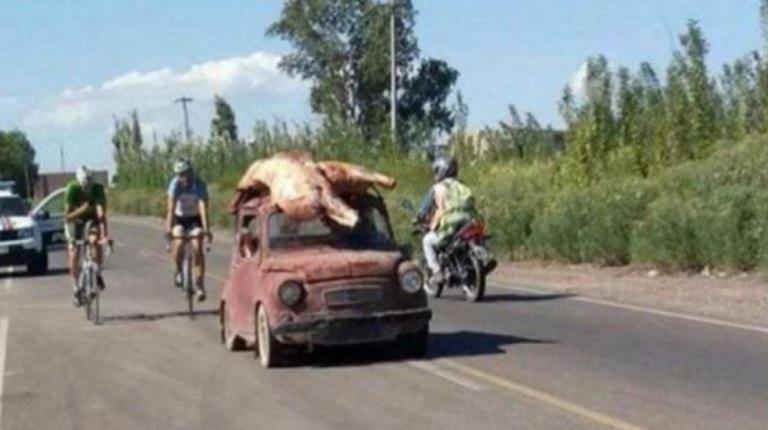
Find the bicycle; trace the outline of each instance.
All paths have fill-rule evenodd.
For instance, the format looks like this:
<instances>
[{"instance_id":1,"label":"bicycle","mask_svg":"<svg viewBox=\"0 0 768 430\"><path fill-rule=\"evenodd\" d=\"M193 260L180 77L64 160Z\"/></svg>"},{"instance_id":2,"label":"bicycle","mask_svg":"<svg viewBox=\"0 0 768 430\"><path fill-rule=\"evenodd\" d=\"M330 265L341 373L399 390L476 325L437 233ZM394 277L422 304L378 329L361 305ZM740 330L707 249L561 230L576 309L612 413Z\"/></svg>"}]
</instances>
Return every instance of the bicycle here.
<instances>
[{"instance_id":1,"label":"bicycle","mask_svg":"<svg viewBox=\"0 0 768 430\"><path fill-rule=\"evenodd\" d=\"M93 236L97 236L94 232L93 224L89 221L84 225L85 238L74 242L79 251L79 260L78 264L80 268L78 280L78 293L82 302L85 313L86 319L93 322L95 326L100 324L100 299L101 289L97 284L96 280L99 273L99 265L94 260L95 250L91 241ZM111 249L111 244L104 245L96 244L94 246L104 246L109 252Z\"/></svg>"},{"instance_id":2,"label":"bicycle","mask_svg":"<svg viewBox=\"0 0 768 430\"><path fill-rule=\"evenodd\" d=\"M190 235L186 234L181 236L166 235L166 252L171 252L171 240L181 240L182 253L183 253L182 259L181 278L182 276L181 288L187 300L188 310L190 319L194 320L194 315L195 289L193 272L195 252L191 244ZM205 248L205 252L210 252L210 244L208 243Z\"/></svg>"}]
</instances>

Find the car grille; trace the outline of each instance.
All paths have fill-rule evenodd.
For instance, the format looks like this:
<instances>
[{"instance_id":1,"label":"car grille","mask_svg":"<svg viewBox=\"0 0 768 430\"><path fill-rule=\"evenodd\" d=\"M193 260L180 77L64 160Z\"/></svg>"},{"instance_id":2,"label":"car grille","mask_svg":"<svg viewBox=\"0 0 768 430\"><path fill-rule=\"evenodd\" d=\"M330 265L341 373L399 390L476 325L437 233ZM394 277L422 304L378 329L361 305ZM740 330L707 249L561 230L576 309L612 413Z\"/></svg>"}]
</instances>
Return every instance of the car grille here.
<instances>
[{"instance_id":1,"label":"car grille","mask_svg":"<svg viewBox=\"0 0 768 430\"><path fill-rule=\"evenodd\" d=\"M4 231L0 231L0 241L4 241L17 240L18 238L18 231L16 230L8 230Z\"/></svg>"},{"instance_id":2,"label":"car grille","mask_svg":"<svg viewBox=\"0 0 768 430\"><path fill-rule=\"evenodd\" d=\"M325 302L329 306L346 306L377 302L382 301L382 289L378 286L372 286L368 287L358 287L338 289L331 290L324 293Z\"/></svg>"}]
</instances>

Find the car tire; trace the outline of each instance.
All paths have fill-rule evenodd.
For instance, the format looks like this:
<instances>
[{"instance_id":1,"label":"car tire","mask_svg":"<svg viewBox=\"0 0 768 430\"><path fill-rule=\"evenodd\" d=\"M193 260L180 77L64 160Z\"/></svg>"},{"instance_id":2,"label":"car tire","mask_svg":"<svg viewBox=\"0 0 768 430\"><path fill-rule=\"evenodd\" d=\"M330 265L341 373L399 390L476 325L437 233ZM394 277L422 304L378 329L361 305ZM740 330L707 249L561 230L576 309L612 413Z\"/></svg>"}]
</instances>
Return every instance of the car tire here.
<instances>
[{"instance_id":1,"label":"car tire","mask_svg":"<svg viewBox=\"0 0 768 430\"><path fill-rule=\"evenodd\" d=\"M255 313L255 330L256 334L255 353L256 357L259 361L262 367L267 368L272 368L279 365L280 349L280 345L276 340L271 329L267 312L264 306L258 306Z\"/></svg>"},{"instance_id":2,"label":"car tire","mask_svg":"<svg viewBox=\"0 0 768 430\"><path fill-rule=\"evenodd\" d=\"M35 254L30 262L28 262L27 267L28 273L34 276L45 275L48 271L49 265L48 254L46 250L44 250Z\"/></svg>"},{"instance_id":3,"label":"car tire","mask_svg":"<svg viewBox=\"0 0 768 430\"><path fill-rule=\"evenodd\" d=\"M222 302L221 309L221 318L220 322L221 328L221 341L229 351L241 351L245 349L246 345L245 341L238 335L231 331L230 315L225 302Z\"/></svg>"},{"instance_id":4,"label":"car tire","mask_svg":"<svg viewBox=\"0 0 768 430\"><path fill-rule=\"evenodd\" d=\"M416 332L400 336L397 341L399 351L404 358L413 359L417 359L425 357L428 349L429 325L427 325Z\"/></svg>"}]
</instances>

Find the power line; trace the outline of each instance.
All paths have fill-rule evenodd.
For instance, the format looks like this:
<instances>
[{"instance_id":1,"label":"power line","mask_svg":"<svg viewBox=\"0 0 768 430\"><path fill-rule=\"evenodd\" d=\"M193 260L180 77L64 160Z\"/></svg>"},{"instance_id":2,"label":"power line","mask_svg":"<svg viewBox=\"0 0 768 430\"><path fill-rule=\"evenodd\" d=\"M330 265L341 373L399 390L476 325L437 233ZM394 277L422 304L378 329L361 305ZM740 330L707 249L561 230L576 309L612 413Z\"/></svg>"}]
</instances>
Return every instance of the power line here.
<instances>
[{"instance_id":1,"label":"power line","mask_svg":"<svg viewBox=\"0 0 768 430\"><path fill-rule=\"evenodd\" d=\"M189 142L191 139L191 131L189 126L189 122L187 104L192 102L194 100L190 97L186 96L182 96L174 101L175 103L179 103L182 105L184 117L184 123L186 140Z\"/></svg>"}]
</instances>

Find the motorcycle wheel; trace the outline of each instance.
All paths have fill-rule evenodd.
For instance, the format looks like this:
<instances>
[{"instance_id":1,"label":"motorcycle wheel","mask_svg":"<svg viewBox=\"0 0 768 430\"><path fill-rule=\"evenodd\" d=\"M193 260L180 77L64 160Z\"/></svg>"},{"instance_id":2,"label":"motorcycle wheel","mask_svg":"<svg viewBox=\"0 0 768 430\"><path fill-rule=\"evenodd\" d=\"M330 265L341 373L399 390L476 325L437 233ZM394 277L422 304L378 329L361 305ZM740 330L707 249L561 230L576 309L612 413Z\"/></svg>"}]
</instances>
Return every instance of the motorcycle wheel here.
<instances>
[{"instance_id":1,"label":"motorcycle wheel","mask_svg":"<svg viewBox=\"0 0 768 430\"><path fill-rule=\"evenodd\" d=\"M435 285L430 285L429 280L429 276L425 276L423 283L423 288L426 294L431 298L439 298L442 294L444 286L443 284ZM429 275L429 271L426 267L426 262L422 262L422 267L424 268L423 273Z\"/></svg>"},{"instance_id":2,"label":"motorcycle wheel","mask_svg":"<svg viewBox=\"0 0 768 430\"><path fill-rule=\"evenodd\" d=\"M462 284L462 288L465 298L469 302L477 302L482 300L484 296L486 284L486 277L481 263L477 258L469 257L467 262L469 267L467 267L468 275Z\"/></svg>"}]
</instances>

